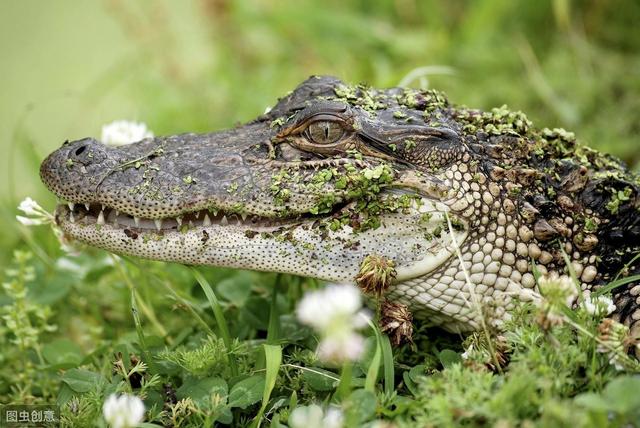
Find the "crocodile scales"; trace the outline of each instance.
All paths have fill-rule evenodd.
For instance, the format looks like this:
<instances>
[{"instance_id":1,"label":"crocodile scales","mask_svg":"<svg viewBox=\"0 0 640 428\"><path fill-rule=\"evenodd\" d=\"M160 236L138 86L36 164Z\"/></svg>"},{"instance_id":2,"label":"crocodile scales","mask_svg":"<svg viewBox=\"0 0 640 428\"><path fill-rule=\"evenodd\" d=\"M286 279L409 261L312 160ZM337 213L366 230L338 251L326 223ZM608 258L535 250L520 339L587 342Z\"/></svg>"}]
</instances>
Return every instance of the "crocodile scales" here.
<instances>
[{"instance_id":1,"label":"crocodile scales","mask_svg":"<svg viewBox=\"0 0 640 428\"><path fill-rule=\"evenodd\" d=\"M453 105L439 91L396 88L382 90L344 83L336 78L312 76L284 97L268 112L247 124L220 132L151 138L123 147L108 147L91 138L65 143L41 164L41 178L50 190L70 204L59 204L55 220L68 237L109 251L160 260L288 273L341 282L353 282L365 257L375 255L394 261L397 275L386 296L409 306L415 317L457 333L480 328L480 315L471 303L468 276L485 314L498 323L507 318L517 301L535 298L535 268L542 274L567 274L567 256L586 294L620 274L626 276L640 272L640 261L634 259L640 250L640 180L618 160L577 143L573 134L560 129L536 129L524 114L501 107L486 112ZM640 335L640 282L614 290L615 318L632 327L632 334Z\"/></svg>"}]
</instances>

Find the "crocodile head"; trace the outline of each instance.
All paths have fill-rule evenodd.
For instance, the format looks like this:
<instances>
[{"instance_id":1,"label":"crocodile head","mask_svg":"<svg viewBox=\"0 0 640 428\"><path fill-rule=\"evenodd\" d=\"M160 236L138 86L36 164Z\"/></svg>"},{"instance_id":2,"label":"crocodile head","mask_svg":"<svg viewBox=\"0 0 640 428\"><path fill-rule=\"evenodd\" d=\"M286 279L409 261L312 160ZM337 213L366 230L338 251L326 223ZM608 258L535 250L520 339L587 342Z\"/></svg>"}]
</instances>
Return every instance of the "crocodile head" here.
<instances>
[{"instance_id":1,"label":"crocodile head","mask_svg":"<svg viewBox=\"0 0 640 428\"><path fill-rule=\"evenodd\" d=\"M397 275L388 295L409 305L416 313L455 332L478 328L481 316L471 301L476 298L495 320L505 319L516 298L527 299L535 287L533 260L542 273L565 272L564 255L568 256L585 289L607 278L602 268L603 233L620 232L623 240L640 236L638 220L626 215L604 215L613 195L624 191L625 198L616 202L618 213L635 208L639 186L623 178L627 173L619 163L588 149L576 149L573 137L564 131L535 130L524 115L501 108L487 113L451 106L441 92L400 89L376 90L361 86L350 86L330 77L311 77L253 122L225 131L201 135L189 134L148 139L122 147L108 147L91 138L63 144L42 163L41 176L48 188L65 201L56 210L56 221L68 237L114 252L161 260L299 274L332 281L354 281L366 256L376 255L393 261Z\"/></svg>"}]
</instances>

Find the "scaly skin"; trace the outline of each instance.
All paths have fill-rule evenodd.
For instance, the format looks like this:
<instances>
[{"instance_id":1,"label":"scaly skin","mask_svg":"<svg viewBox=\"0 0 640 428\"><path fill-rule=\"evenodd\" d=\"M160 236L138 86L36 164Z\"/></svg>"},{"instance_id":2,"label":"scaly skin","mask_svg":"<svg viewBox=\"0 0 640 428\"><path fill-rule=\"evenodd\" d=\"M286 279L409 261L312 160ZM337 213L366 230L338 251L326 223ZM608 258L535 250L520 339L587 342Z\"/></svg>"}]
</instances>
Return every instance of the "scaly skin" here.
<instances>
[{"instance_id":1,"label":"scaly skin","mask_svg":"<svg viewBox=\"0 0 640 428\"><path fill-rule=\"evenodd\" d=\"M279 102L270 112L245 125L226 131L202 135L187 134L146 140L120 148L107 147L92 138L66 143L43 162L40 175L48 188L72 205L59 205L55 219L68 237L114 252L161 260L292 273L333 281L354 281L365 257L372 255L394 262L397 275L386 296L409 306L416 317L451 331L472 331L481 325L465 275L466 270L486 318L498 323L506 319L517 301L536 298L532 260L542 274L566 274L565 253L587 292L613 279L620 272L624 276L640 271L640 261L627 265L640 250L640 181L617 160L577 144L573 135L563 130L535 129L523 114L502 108L486 112L452 106L441 93L398 88L383 90L347 85L332 77L311 77ZM632 283L615 291L616 317L640 334L640 284Z\"/></svg>"}]
</instances>

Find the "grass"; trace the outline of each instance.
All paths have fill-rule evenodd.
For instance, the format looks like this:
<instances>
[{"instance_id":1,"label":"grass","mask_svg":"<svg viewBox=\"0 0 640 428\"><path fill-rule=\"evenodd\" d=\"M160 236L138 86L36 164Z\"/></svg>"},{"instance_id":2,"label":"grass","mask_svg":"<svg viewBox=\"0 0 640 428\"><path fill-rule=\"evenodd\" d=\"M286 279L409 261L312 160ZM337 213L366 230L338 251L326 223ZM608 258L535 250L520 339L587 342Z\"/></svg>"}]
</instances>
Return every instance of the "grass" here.
<instances>
[{"instance_id":1,"label":"grass","mask_svg":"<svg viewBox=\"0 0 640 428\"><path fill-rule=\"evenodd\" d=\"M540 321L541 309L528 303L520 306L503 332L491 330L464 338L418 327L414 346L406 345L394 350L374 326L369 330L365 357L346 371L319 362L314 355L317 339L312 331L298 324L292 312L302 292L318 287L314 280L227 270L196 270L173 264L113 258L95 249L78 258L59 257L53 269L28 252L18 252L7 271L6 302L2 309L3 321L0 338L3 351L0 373L2 402L27 403L59 403L65 423L74 426L90 426L100 418L102 402L110 392L132 392L144 398L148 425L200 426L215 421L236 426L285 425L293 408L318 403L341 405L353 426L368 425L379 419L401 426L514 426L525 422L538 426L621 426L638 421L640 378L633 375L640 367L635 359L624 362L626 369L619 371L609 361L611 352L598 352L602 343L601 320L579 309L562 323L547 329ZM165 337L157 334L151 318L156 317L167 331ZM53 287L62 277L72 284L62 292ZM141 311L141 307L153 308L153 313Z\"/></svg>"},{"instance_id":2,"label":"grass","mask_svg":"<svg viewBox=\"0 0 640 428\"><path fill-rule=\"evenodd\" d=\"M58 403L68 426L95 426L105 397L112 392L132 392L145 398L148 424L183 426L229 423L235 426L285 426L293 409L315 403L341 405L351 426L371 425L380 419L399 426L621 426L639 423L640 381L631 362L621 372L611 365L600 336L600 320L581 311L568 315L562 324L543 329L539 308L523 304L502 334L491 330L465 338L418 326L414 345L392 349L377 329L368 329L366 357L348 373L317 361L314 354L317 337L296 321L293 311L303 292L322 286L313 280L281 275L185 266L114 257L89 248L78 257L65 256L49 230L19 227L14 218L19 200L30 195L50 209L54 199L39 183L37 169L42 158L66 138L99 134L99 124L123 117L145 120L157 134L209 131L254 117L309 74L326 73L379 86L395 85L406 77L407 85L426 85L446 91L454 102L487 109L504 104L524 111L539 125L571 128L584 141L638 166L637 127L640 39L633 33L640 11L636 2L616 3L559 0L538 2L496 0L473 2L368 1L290 2L219 1L177 6L171 2L139 3L108 1L92 15L93 24L119 27L117 46L101 46L110 62L91 74L83 64L43 65L41 74L31 78L29 54L77 49L78 58L95 49L91 44L75 49L74 25L57 25L42 43L26 43L17 54L2 44L16 88L30 88L50 95L33 103L7 84L2 106L11 105L13 115L2 115L5 178L1 184L0 264L5 285L0 292L0 403ZM44 28L71 10L39 4L37 12L18 9L25 6L7 6L7 16L28 17L38 13L53 18L37 23ZM61 109L46 106L70 88L74 90ZM59 93L50 94L49 86L58 84Z\"/></svg>"}]
</instances>

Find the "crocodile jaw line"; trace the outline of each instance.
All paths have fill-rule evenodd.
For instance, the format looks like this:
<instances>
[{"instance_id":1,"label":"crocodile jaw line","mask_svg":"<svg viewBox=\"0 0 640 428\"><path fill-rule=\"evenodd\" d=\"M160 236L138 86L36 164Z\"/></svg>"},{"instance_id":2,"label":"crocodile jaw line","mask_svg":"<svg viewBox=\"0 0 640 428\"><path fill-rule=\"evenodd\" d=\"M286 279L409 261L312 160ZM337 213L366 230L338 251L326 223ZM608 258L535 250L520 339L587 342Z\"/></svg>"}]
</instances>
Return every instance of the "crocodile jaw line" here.
<instances>
[{"instance_id":1,"label":"crocodile jaw line","mask_svg":"<svg viewBox=\"0 0 640 428\"><path fill-rule=\"evenodd\" d=\"M281 225L267 224L250 225L237 219L232 225L228 220L220 221L221 215L205 226L202 221L191 222L192 226L181 231L169 227L175 220L163 220L163 229L156 231L152 220L139 220L137 228L130 220L120 219L118 224L112 219L99 225L97 216L89 214L71 220L69 208L65 205L58 206L56 218L58 224L66 235L81 242L116 253L195 265L209 265L288 273L339 282L353 282L364 257L375 254L395 261L398 281L427 275L447 262L456 253L451 233L455 234L455 242L461 245L469 235L467 227L449 232L446 226L446 205L423 198L423 203L412 207L408 212L382 214L380 227L356 233L347 225L337 231L319 230L310 219ZM432 234L438 229L442 230L438 238Z\"/></svg>"}]
</instances>

